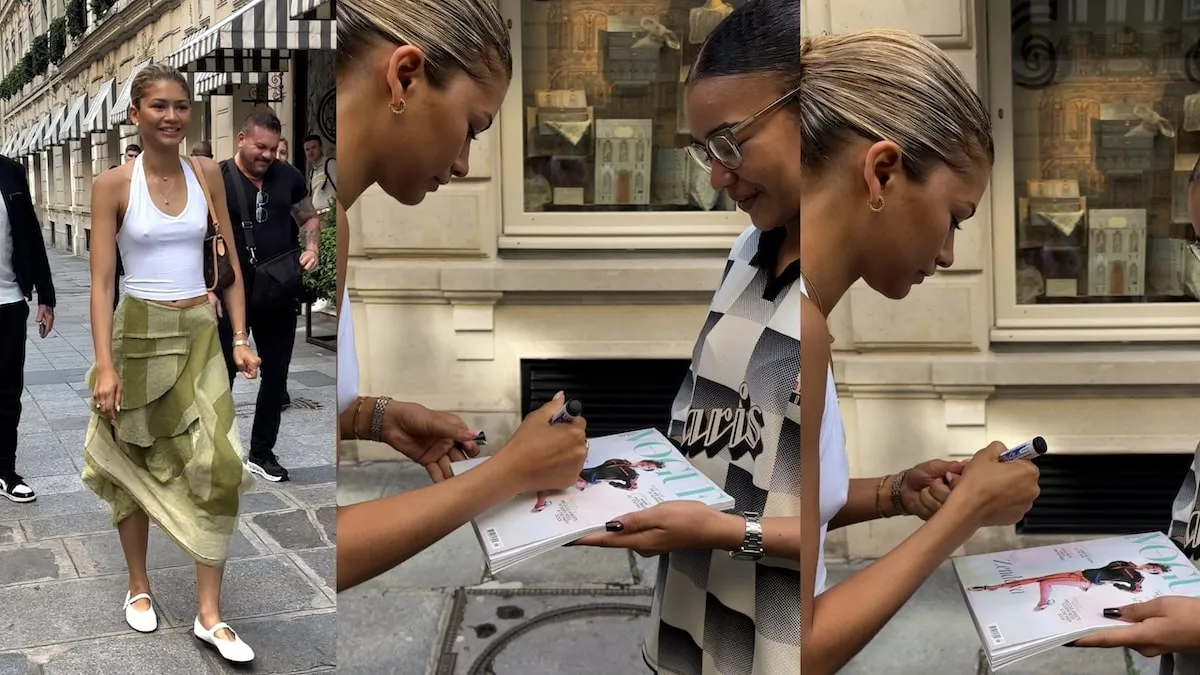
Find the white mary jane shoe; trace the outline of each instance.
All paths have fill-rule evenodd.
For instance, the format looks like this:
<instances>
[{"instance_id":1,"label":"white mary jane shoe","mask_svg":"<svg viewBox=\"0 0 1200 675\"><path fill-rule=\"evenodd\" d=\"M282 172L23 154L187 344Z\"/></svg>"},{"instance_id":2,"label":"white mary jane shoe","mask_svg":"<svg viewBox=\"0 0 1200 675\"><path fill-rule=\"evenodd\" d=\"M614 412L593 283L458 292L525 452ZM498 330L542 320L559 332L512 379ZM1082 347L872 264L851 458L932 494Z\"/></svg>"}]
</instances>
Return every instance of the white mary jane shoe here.
<instances>
[{"instance_id":1,"label":"white mary jane shoe","mask_svg":"<svg viewBox=\"0 0 1200 675\"><path fill-rule=\"evenodd\" d=\"M205 629L197 617L194 622L194 635L199 639L215 647L223 658L233 663L246 663L252 661L255 655L251 647L244 642L237 633L232 630L225 622L219 622L210 629ZM233 635L233 640L227 640L216 636L223 628Z\"/></svg>"},{"instance_id":2,"label":"white mary jane shoe","mask_svg":"<svg viewBox=\"0 0 1200 675\"><path fill-rule=\"evenodd\" d=\"M136 631L144 633L154 632L157 628L157 616L149 595L144 593L133 596L128 591L123 607L127 624ZM134 608L134 603L143 599L151 603L150 609L143 611Z\"/></svg>"}]
</instances>

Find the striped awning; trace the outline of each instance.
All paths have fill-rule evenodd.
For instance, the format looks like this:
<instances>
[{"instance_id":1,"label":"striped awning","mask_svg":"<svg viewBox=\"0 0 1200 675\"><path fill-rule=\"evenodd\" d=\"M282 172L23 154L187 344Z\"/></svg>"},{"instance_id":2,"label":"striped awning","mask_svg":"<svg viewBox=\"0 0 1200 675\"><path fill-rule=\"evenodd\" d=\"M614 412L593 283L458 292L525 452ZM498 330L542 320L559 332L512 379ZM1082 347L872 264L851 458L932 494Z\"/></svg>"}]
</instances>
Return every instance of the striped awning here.
<instances>
[{"instance_id":1,"label":"striped awning","mask_svg":"<svg viewBox=\"0 0 1200 675\"><path fill-rule=\"evenodd\" d=\"M194 74L193 95L194 100L203 100L205 96L224 95L231 95L237 85L256 85L267 80L268 73L253 72L243 73L239 72L221 73L200 72Z\"/></svg>"},{"instance_id":2,"label":"striped awning","mask_svg":"<svg viewBox=\"0 0 1200 675\"><path fill-rule=\"evenodd\" d=\"M21 127L14 135L13 143L10 149L10 157L16 158L21 157L24 153L24 147L31 127Z\"/></svg>"},{"instance_id":3,"label":"striped awning","mask_svg":"<svg viewBox=\"0 0 1200 675\"><path fill-rule=\"evenodd\" d=\"M129 123L129 109L131 101L131 92L132 82L139 72L151 63L150 58L134 65L112 107L108 115L108 127L112 128Z\"/></svg>"},{"instance_id":4,"label":"striped awning","mask_svg":"<svg viewBox=\"0 0 1200 675\"><path fill-rule=\"evenodd\" d=\"M63 145L59 138L61 125L66 115L67 107L65 104L60 104L54 109L49 122L43 130L42 141L42 145L46 148Z\"/></svg>"},{"instance_id":5,"label":"striped awning","mask_svg":"<svg viewBox=\"0 0 1200 675\"><path fill-rule=\"evenodd\" d=\"M166 59L167 63L181 70L193 72L282 72L287 70L287 61L291 50L336 50L335 21L293 20L289 18L287 0L254 0L215 25L184 40L180 47Z\"/></svg>"},{"instance_id":6,"label":"striped awning","mask_svg":"<svg viewBox=\"0 0 1200 675\"><path fill-rule=\"evenodd\" d=\"M7 157L11 157L12 149L18 137L18 132L9 132L6 136L3 146L0 146L0 155Z\"/></svg>"},{"instance_id":7,"label":"striped awning","mask_svg":"<svg viewBox=\"0 0 1200 675\"><path fill-rule=\"evenodd\" d=\"M85 134L105 132L108 128L107 121L113 102L115 94L115 78L110 78L102 83L91 97L91 102L83 122L82 131Z\"/></svg>"},{"instance_id":8,"label":"striped awning","mask_svg":"<svg viewBox=\"0 0 1200 675\"><path fill-rule=\"evenodd\" d=\"M334 20L335 14L335 2L332 0L289 0L289 16L294 19L300 19L313 13L309 18L315 18L321 20Z\"/></svg>"},{"instance_id":9,"label":"striped awning","mask_svg":"<svg viewBox=\"0 0 1200 675\"><path fill-rule=\"evenodd\" d=\"M85 136L82 131L82 124L85 113L88 94L84 92L77 95L75 99L72 103L61 125L59 133L59 141L64 142L81 139Z\"/></svg>"},{"instance_id":10,"label":"striped awning","mask_svg":"<svg viewBox=\"0 0 1200 675\"><path fill-rule=\"evenodd\" d=\"M33 154L43 149L43 133L50 120L49 113L41 117L34 125L26 142L25 150L25 154Z\"/></svg>"}]
</instances>

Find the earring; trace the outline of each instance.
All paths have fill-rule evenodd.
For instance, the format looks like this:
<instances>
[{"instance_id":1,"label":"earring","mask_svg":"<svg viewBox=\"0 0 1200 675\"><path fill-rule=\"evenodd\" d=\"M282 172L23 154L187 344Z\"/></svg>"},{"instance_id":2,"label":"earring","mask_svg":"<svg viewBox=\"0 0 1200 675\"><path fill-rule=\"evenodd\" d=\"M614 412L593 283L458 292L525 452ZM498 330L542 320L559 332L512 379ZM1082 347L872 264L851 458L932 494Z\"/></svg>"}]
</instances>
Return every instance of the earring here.
<instances>
[{"instance_id":1,"label":"earring","mask_svg":"<svg viewBox=\"0 0 1200 675\"><path fill-rule=\"evenodd\" d=\"M868 204L872 212L878 213L882 211L884 207L884 199L881 194L878 198L878 207L873 200L869 200Z\"/></svg>"},{"instance_id":2,"label":"earring","mask_svg":"<svg viewBox=\"0 0 1200 675\"><path fill-rule=\"evenodd\" d=\"M406 100L402 98L398 100L400 104L398 108L395 103L389 103L389 108L393 114L398 115L403 114L407 107Z\"/></svg>"}]
</instances>

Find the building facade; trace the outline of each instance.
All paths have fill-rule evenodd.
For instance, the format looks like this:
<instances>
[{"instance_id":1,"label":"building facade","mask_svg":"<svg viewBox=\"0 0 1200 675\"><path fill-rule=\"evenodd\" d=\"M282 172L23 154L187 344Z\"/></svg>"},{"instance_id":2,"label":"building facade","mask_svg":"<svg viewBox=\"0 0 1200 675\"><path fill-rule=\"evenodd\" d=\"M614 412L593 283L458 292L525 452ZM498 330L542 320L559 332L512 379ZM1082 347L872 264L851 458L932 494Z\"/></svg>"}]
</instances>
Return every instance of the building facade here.
<instances>
[{"instance_id":1,"label":"building facade","mask_svg":"<svg viewBox=\"0 0 1200 675\"><path fill-rule=\"evenodd\" d=\"M812 35L878 27L903 27L932 39L966 73L994 113L997 155L989 191L957 239L956 264L895 303L860 285L851 289L832 316L834 358L853 476L885 475L934 457L968 458L992 439L1014 444L1040 434L1050 445L1039 511L1021 527L981 531L967 548L984 550L1099 529L1159 525L1197 441L1200 370L1200 262L1186 208L1186 179L1200 153L1199 17L1190 4L1160 0L940 0L892 5L855 0L803 0L803 31ZM418 208L401 209L374 188L352 209L350 288L365 390L455 411L500 439L516 425L533 388L530 363L610 358L635 364L611 376L636 378L639 360L688 360L729 245L748 222L692 171L681 149L689 142L680 102L682 73L705 34L740 2L645 0L499 0L514 30L516 74L497 126L472 151L472 176L444 188ZM914 529L910 518L840 529L830 536L831 555L882 555ZM1153 493L1118 508L1103 493L1123 480L1144 481ZM390 454L364 445L349 452L380 459Z\"/></svg>"},{"instance_id":2,"label":"building facade","mask_svg":"<svg viewBox=\"0 0 1200 675\"><path fill-rule=\"evenodd\" d=\"M102 171L121 162L125 147L141 142L128 117L131 81L149 63L166 62L184 71L192 84L194 103L191 130L183 145L184 153L198 140L211 141L216 159L232 157L242 119L258 105L272 109L283 121L285 138L292 139L292 161L304 168L300 142L308 133L319 133L334 147L337 126L332 122L335 36L334 4L317 0L256 0L245 2L222 0L10 0L0 5L0 33L8 45L0 55L0 67L6 75L0 82L3 139L0 152L24 162L48 245L85 257L90 245L90 204L92 180Z\"/></svg>"}]
</instances>

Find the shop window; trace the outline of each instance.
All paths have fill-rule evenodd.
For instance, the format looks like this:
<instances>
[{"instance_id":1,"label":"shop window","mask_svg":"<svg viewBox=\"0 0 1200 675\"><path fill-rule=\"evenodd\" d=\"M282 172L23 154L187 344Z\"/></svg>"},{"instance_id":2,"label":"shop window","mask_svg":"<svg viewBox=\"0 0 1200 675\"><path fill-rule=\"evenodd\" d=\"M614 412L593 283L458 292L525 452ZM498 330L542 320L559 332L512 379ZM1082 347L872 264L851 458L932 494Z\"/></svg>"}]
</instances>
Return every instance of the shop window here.
<instances>
[{"instance_id":1,"label":"shop window","mask_svg":"<svg viewBox=\"0 0 1200 675\"><path fill-rule=\"evenodd\" d=\"M501 7L512 22L515 75L503 112L501 156L505 210L504 234L510 236L608 236L725 237L717 248L723 247L750 223L727 196L712 189L709 175L685 151L692 139L683 110L684 79L704 37L730 12L746 0L606 0L501 0Z\"/></svg>"},{"instance_id":2,"label":"shop window","mask_svg":"<svg viewBox=\"0 0 1200 675\"><path fill-rule=\"evenodd\" d=\"M1191 3L1164 2L1122 3L1017 0L989 3L998 158L992 187L995 220L998 334L1018 340L1023 329L1070 329L1061 339L1087 338L1079 329L1090 330L1099 339L1155 339L1155 330L1200 328L1200 315L1193 304L1200 298L1200 253L1189 195L1200 208L1200 182L1189 188L1194 169L1200 174L1200 16Z\"/></svg>"}]
</instances>

